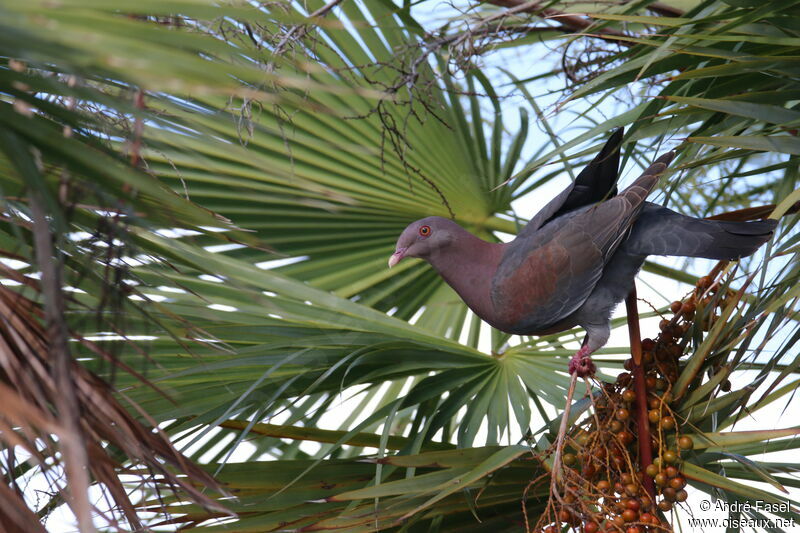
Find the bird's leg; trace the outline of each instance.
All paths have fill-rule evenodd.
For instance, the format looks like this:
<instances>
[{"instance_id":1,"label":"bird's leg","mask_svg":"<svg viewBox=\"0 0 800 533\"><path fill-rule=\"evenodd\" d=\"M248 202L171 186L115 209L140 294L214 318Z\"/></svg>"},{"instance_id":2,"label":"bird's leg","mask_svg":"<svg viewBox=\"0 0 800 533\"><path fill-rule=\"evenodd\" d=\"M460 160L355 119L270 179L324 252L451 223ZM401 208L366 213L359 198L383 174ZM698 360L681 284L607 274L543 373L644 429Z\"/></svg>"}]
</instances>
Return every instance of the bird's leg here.
<instances>
[{"instance_id":1,"label":"bird's leg","mask_svg":"<svg viewBox=\"0 0 800 533\"><path fill-rule=\"evenodd\" d=\"M573 356L569 364L569 374L584 378L593 376L597 370L591 359L591 353L594 351L590 349L587 336L584 341L582 346Z\"/></svg>"}]
</instances>

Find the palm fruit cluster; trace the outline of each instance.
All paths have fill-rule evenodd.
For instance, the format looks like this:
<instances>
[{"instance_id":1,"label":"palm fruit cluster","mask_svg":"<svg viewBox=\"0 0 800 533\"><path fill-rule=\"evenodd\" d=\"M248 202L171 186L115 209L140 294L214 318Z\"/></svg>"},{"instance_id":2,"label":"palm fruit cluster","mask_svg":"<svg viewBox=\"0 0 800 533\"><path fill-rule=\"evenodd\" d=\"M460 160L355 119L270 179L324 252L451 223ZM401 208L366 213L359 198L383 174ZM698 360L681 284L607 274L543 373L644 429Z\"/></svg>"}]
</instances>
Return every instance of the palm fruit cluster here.
<instances>
[{"instance_id":1,"label":"palm fruit cluster","mask_svg":"<svg viewBox=\"0 0 800 533\"><path fill-rule=\"evenodd\" d=\"M679 400L675 401L672 390L681 372L681 361L688 332L695 324L707 332L713 325L717 310L726 306L730 295L721 293L711 277L699 278L695 289L685 299L671 303L672 318L663 318L659 326L660 332L656 338L642 340L642 359L646 388L647 421L653 461L642 472L639 454L639 424L632 358L624 362L625 369L614 383L603 383L593 402L594 410L566 438L563 457L564 473L556 495L552 495L546 511L540 518L533 531L547 533L563 532L564 528L585 533L603 532L640 533L673 530L667 518L673 507L687 500L687 481L681 469L682 459L693 451L694 441L688 434L691 430L675 411ZM645 487L645 475L654 481L655 501ZM731 387L726 381L721 388Z\"/></svg>"}]
</instances>

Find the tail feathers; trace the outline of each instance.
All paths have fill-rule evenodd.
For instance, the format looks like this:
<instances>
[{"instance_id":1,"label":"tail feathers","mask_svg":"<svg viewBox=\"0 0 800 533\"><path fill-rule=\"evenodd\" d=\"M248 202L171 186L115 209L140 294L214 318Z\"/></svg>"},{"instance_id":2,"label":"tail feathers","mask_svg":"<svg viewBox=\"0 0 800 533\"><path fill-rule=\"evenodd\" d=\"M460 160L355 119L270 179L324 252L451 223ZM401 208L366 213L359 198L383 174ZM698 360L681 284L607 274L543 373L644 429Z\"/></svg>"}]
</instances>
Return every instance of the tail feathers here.
<instances>
[{"instance_id":1,"label":"tail feathers","mask_svg":"<svg viewBox=\"0 0 800 533\"><path fill-rule=\"evenodd\" d=\"M648 203L634 225L630 236L625 245L626 252L638 255L663 255L732 260L751 255L771 237L778 221L770 220L743 222L734 222L699 219L682 215L663 207Z\"/></svg>"},{"instance_id":2,"label":"tail feathers","mask_svg":"<svg viewBox=\"0 0 800 533\"><path fill-rule=\"evenodd\" d=\"M752 255L760 247L771 238L778 221L769 219L768 220L744 222L732 222L706 221L717 226L716 231L709 233L713 240L699 257L714 259L736 259Z\"/></svg>"}]
</instances>

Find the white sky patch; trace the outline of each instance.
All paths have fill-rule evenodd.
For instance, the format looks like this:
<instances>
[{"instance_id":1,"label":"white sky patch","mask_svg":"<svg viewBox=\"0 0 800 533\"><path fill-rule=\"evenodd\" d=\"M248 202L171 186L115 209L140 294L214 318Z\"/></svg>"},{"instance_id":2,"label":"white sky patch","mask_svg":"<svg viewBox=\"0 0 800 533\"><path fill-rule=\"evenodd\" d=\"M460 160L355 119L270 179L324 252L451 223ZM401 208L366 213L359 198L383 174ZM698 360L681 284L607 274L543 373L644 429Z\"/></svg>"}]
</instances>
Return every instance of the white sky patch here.
<instances>
[{"instance_id":1,"label":"white sky patch","mask_svg":"<svg viewBox=\"0 0 800 533\"><path fill-rule=\"evenodd\" d=\"M168 238L178 238L188 236L194 236L202 234L195 230L190 230L182 228L165 228L163 229L158 229L155 233L163 237Z\"/></svg>"},{"instance_id":2,"label":"white sky patch","mask_svg":"<svg viewBox=\"0 0 800 533\"><path fill-rule=\"evenodd\" d=\"M203 247L205 250L214 253L218 253L245 248L246 246L242 244L238 243L224 243L226 244L211 245Z\"/></svg>"},{"instance_id":3,"label":"white sky patch","mask_svg":"<svg viewBox=\"0 0 800 533\"><path fill-rule=\"evenodd\" d=\"M256 267L266 270L268 270L296 263L309 259L309 256L299 256L295 257L285 258L279 259L260 262L255 264Z\"/></svg>"},{"instance_id":4,"label":"white sky patch","mask_svg":"<svg viewBox=\"0 0 800 533\"><path fill-rule=\"evenodd\" d=\"M69 292L83 294L88 294L83 290L79 288L70 286L64 286L62 290L66 292Z\"/></svg>"},{"instance_id":5,"label":"white sky patch","mask_svg":"<svg viewBox=\"0 0 800 533\"><path fill-rule=\"evenodd\" d=\"M77 231L75 232L71 232L66 235L68 239L76 242L86 240L92 237L91 233L84 231Z\"/></svg>"},{"instance_id":6,"label":"white sky patch","mask_svg":"<svg viewBox=\"0 0 800 533\"><path fill-rule=\"evenodd\" d=\"M133 268L145 265L154 262L152 258L144 254L140 254L135 257L125 257L119 260L128 266ZM115 263L113 260L111 264Z\"/></svg>"},{"instance_id":7,"label":"white sky patch","mask_svg":"<svg viewBox=\"0 0 800 533\"><path fill-rule=\"evenodd\" d=\"M154 294L143 293L143 296L137 295L133 295L129 297L131 300L138 301L148 301L146 300L157 302L162 302L169 299L166 296Z\"/></svg>"},{"instance_id":8,"label":"white sky patch","mask_svg":"<svg viewBox=\"0 0 800 533\"><path fill-rule=\"evenodd\" d=\"M213 282L220 283L224 282L224 278L219 276L215 276L206 274L202 274L198 276L201 280Z\"/></svg>"},{"instance_id":9,"label":"white sky patch","mask_svg":"<svg viewBox=\"0 0 800 533\"><path fill-rule=\"evenodd\" d=\"M14 259L6 258L0 258L0 263L4 264L10 268L15 270L19 270L30 266L28 263Z\"/></svg>"},{"instance_id":10,"label":"white sky patch","mask_svg":"<svg viewBox=\"0 0 800 533\"><path fill-rule=\"evenodd\" d=\"M227 312L234 312L239 310L236 307L222 304L211 304L207 306L210 309L217 310Z\"/></svg>"},{"instance_id":11,"label":"white sky patch","mask_svg":"<svg viewBox=\"0 0 800 533\"><path fill-rule=\"evenodd\" d=\"M227 228L214 227L210 226L200 226L200 228L206 231L214 233L225 232L229 231L228 230Z\"/></svg>"},{"instance_id":12,"label":"white sky patch","mask_svg":"<svg viewBox=\"0 0 800 533\"><path fill-rule=\"evenodd\" d=\"M164 292L177 293L185 293L188 292L184 290L176 287L164 286L159 286L158 289Z\"/></svg>"},{"instance_id":13,"label":"white sky patch","mask_svg":"<svg viewBox=\"0 0 800 533\"><path fill-rule=\"evenodd\" d=\"M417 322L424 312L426 308L425 306L421 306L408 321L409 323L414 324Z\"/></svg>"}]
</instances>

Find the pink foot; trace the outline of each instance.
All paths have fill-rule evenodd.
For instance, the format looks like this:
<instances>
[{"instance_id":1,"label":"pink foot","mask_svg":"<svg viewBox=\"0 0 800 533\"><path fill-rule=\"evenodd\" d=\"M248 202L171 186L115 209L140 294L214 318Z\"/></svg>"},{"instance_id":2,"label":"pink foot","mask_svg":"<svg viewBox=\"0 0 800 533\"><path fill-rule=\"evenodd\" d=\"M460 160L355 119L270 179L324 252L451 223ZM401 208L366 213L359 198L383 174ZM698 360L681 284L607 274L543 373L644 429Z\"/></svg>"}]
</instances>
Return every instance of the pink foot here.
<instances>
[{"instance_id":1,"label":"pink foot","mask_svg":"<svg viewBox=\"0 0 800 533\"><path fill-rule=\"evenodd\" d=\"M591 353L587 346L584 346L574 354L569 364L569 373L578 375L576 376L582 378L594 375L596 368L590 357Z\"/></svg>"}]
</instances>

